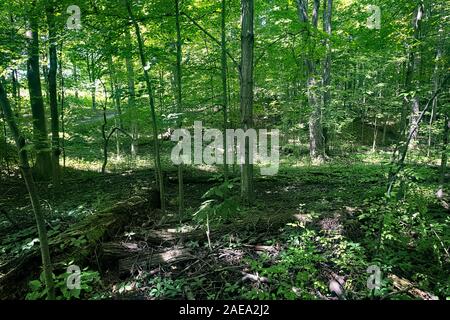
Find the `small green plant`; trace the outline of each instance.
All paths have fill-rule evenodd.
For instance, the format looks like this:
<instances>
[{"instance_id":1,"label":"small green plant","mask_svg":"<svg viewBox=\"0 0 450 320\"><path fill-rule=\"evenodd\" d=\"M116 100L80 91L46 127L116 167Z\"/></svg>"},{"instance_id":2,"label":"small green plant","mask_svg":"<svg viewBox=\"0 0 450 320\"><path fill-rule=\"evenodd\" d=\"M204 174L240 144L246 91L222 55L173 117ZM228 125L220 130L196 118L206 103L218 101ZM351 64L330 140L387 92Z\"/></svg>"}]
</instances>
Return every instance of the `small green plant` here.
<instances>
[{"instance_id":1,"label":"small green plant","mask_svg":"<svg viewBox=\"0 0 450 320\"><path fill-rule=\"evenodd\" d=\"M225 222L235 217L239 210L238 196L233 195L234 184L235 180L231 180L214 187L207 191L201 198L205 200L200 207L194 214L194 219L199 223L212 222L214 223Z\"/></svg>"},{"instance_id":2,"label":"small green plant","mask_svg":"<svg viewBox=\"0 0 450 320\"><path fill-rule=\"evenodd\" d=\"M149 284L151 288L149 292L149 296L156 298L161 298L172 299L183 294L183 288L186 284L186 279L176 279L174 280L169 278L155 277L150 279Z\"/></svg>"},{"instance_id":3,"label":"small green plant","mask_svg":"<svg viewBox=\"0 0 450 320\"><path fill-rule=\"evenodd\" d=\"M68 284L70 281L69 277L74 275L67 272L54 276L56 295L56 300L70 300L74 299L87 298L86 294L91 293L93 290L94 286L100 282L100 276L98 272L92 271L85 268L79 273L79 288L70 289ZM32 280L29 284L31 291L26 296L26 300L38 300L45 299L48 293L45 284L43 272L38 279Z\"/></svg>"}]
</instances>

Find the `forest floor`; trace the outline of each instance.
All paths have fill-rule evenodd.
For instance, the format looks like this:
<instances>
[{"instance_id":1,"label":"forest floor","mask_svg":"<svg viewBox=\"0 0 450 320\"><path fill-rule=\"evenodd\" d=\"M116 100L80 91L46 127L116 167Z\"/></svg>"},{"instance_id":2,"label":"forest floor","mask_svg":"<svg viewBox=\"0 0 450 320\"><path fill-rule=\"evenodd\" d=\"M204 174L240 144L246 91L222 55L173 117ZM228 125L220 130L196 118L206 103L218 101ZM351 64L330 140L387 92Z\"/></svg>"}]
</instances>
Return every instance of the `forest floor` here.
<instances>
[{"instance_id":1,"label":"forest floor","mask_svg":"<svg viewBox=\"0 0 450 320\"><path fill-rule=\"evenodd\" d=\"M399 200L389 203L385 200L390 150L373 152L367 148L350 145L348 152L339 151L325 164L316 167L310 164L306 145L284 145L279 173L274 176L256 176L254 206L248 207L239 204L239 186L236 178L224 185L220 167L198 166L185 168L185 213L180 218L177 206L178 185L176 169L169 160L171 141L164 141L162 146L163 166L167 188L167 209L165 213L150 206L124 212L126 218L114 233L95 241L93 248L81 263L83 286L79 297L96 299L336 299L336 292L342 288L339 298L356 299L375 298L423 298L430 292L442 298L450 296L450 259L447 246L450 240L448 211L435 198L439 174L438 165L422 154L411 154L403 176L405 194L397 196ZM37 183L45 210L50 242L72 227L130 199L151 197L154 181L151 141L142 132L136 159L126 155L131 146L124 137L119 145L121 156L115 155L117 146L111 140L109 161L105 175L100 173L103 142L99 130L103 122L101 112L94 113L80 101L72 100L68 115L64 148L66 153L63 183L58 189L47 183ZM0 297L31 298L44 287L38 280L40 271L38 255L33 263L23 259L38 249L37 233L26 188L18 172L0 172ZM67 274L64 267L73 263L75 256L89 245L89 240L78 234L73 237L69 234L67 246L73 248L66 255L56 254L55 274L58 278L59 298L72 298L65 289ZM374 291L367 288L368 266L380 266L382 273L381 289ZM24 265L32 266L30 270L26 269L20 279L2 287L2 279ZM382 244L379 240L381 222L385 225ZM205 210L206 203L215 200L211 210ZM107 114L108 128L115 126ZM233 168L235 178L240 168ZM66 249L52 247L52 252ZM15 155L12 147L8 154Z\"/></svg>"},{"instance_id":2,"label":"forest floor","mask_svg":"<svg viewBox=\"0 0 450 320\"><path fill-rule=\"evenodd\" d=\"M155 265L144 264L139 254L134 254L135 262L129 260L125 266L100 262L97 256L81 267L100 274L101 281L89 284L83 296L96 299L233 299L237 298L256 299L335 299L337 295L329 290L330 283L343 280L347 299L361 299L371 295L366 286L368 275L367 266L381 262L374 248L378 233L373 223L385 214L381 201L386 187L387 165L359 162L355 163L332 163L321 166L282 166L278 175L273 177L257 177L255 206L250 208L237 205L235 214L207 222L195 220L195 213L202 204L204 194L220 183L217 174L197 168L189 168L185 174L186 214L180 218L177 214L177 184L175 171L169 171L166 175L168 207L164 215L158 209L131 214L122 231L109 238L107 245L115 244L126 250L150 254L150 258L159 254L162 260ZM54 191L50 185L40 184L42 200L47 209L47 219L50 237L62 232L73 223L126 199L146 193L152 186L154 171L140 169L107 174L69 169L65 170L63 186ZM35 229L25 188L18 176L1 176L0 205L8 213L0 217L1 238L0 253L0 267L10 260L37 246ZM384 293L392 292L387 275L391 274L421 283L413 285L427 290L446 285L448 278L445 266L430 258L428 251L414 250L405 243L396 243L395 248L382 258L383 262L390 261L383 283ZM438 171L436 167L430 166L425 169L421 182L432 190L437 181ZM37 268L35 273L29 276L17 293L22 299L27 290L27 281L38 278L39 273ZM438 221L444 219L446 213L437 204L429 208ZM230 185L231 195L238 195L238 186ZM210 242L206 232L210 228Z\"/></svg>"}]
</instances>

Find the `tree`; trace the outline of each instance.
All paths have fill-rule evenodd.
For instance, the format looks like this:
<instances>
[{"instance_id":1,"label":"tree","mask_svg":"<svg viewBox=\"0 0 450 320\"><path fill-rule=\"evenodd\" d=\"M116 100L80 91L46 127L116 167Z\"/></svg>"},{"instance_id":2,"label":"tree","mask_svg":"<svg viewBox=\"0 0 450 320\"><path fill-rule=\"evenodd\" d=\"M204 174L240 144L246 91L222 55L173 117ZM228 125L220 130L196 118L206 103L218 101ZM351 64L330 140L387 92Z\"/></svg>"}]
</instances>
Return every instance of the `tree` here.
<instances>
[{"instance_id":1,"label":"tree","mask_svg":"<svg viewBox=\"0 0 450 320\"><path fill-rule=\"evenodd\" d=\"M309 127L309 131L310 157L314 163L319 163L323 161L325 157L324 142L321 120L322 114L320 98L318 96L318 88L319 83L316 78L316 64L314 54L315 56L315 44L312 36L317 33L318 19L318 13L320 5L320 0L314 0L313 9L311 17L311 26L309 26L308 4L306 0L296 0L299 19L305 32L305 42L307 49L305 61L307 76L307 90L308 102L311 112L308 123Z\"/></svg>"},{"instance_id":2,"label":"tree","mask_svg":"<svg viewBox=\"0 0 450 320\"><path fill-rule=\"evenodd\" d=\"M54 285L51 260L47 235L46 224L44 218L43 210L40 202L38 193L29 164L28 157L28 153L26 147L26 143L24 138L21 134L16 123L6 92L1 81L0 82L0 104L2 108L4 116L9 126L18 150L19 160L19 166L29 194L35 217L38 232L43 268L45 282L48 292L47 297L51 300L55 299Z\"/></svg>"},{"instance_id":3,"label":"tree","mask_svg":"<svg viewBox=\"0 0 450 320\"><path fill-rule=\"evenodd\" d=\"M125 32L125 43L128 49L125 54L127 74L128 92L128 108L130 112L131 116L131 134L133 138L131 144L131 152L132 156L136 156L137 151L137 147L136 143L138 132L136 107L135 78L133 62L132 45L130 31L127 25Z\"/></svg>"},{"instance_id":4,"label":"tree","mask_svg":"<svg viewBox=\"0 0 450 320\"><path fill-rule=\"evenodd\" d=\"M48 76L50 109L51 113L52 155L52 173L53 181L55 186L59 184L61 179L59 158L61 153L59 134L59 116L58 111L57 88L57 72L58 68L57 53L57 44L56 33L55 16L54 14L55 2L51 0L47 5L46 9L47 13L47 18L49 38L49 69Z\"/></svg>"},{"instance_id":5,"label":"tree","mask_svg":"<svg viewBox=\"0 0 450 320\"><path fill-rule=\"evenodd\" d=\"M29 13L29 20L31 32L28 48L27 75L33 121L33 127L34 133L33 142L36 153L36 162L35 166L36 176L40 179L46 179L50 177L52 172L52 166L50 148L47 135L47 128L42 91L40 75L39 58L39 37L36 1L32 1L32 8Z\"/></svg>"},{"instance_id":6,"label":"tree","mask_svg":"<svg viewBox=\"0 0 450 320\"><path fill-rule=\"evenodd\" d=\"M181 66L182 58L182 44L181 40L180 19L180 15L179 0L175 0L175 13L177 41L176 42L176 86L177 108L177 112L180 118L179 118L177 126L180 128L182 127L182 117L181 115L183 110L182 101L182 70ZM181 163L178 167L178 176L179 208L179 215L182 216L184 212L184 196L183 173L183 167Z\"/></svg>"},{"instance_id":7,"label":"tree","mask_svg":"<svg viewBox=\"0 0 450 320\"><path fill-rule=\"evenodd\" d=\"M245 131L253 128L253 102L254 96L253 85L254 41L254 0L241 0L241 48L240 79L240 100L241 122L242 129ZM254 196L253 167L251 159L253 156L250 152L250 142L248 137L245 138L245 160L241 167L241 195L244 201L252 204Z\"/></svg>"},{"instance_id":8,"label":"tree","mask_svg":"<svg viewBox=\"0 0 450 320\"><path fill-rule=\"evenodd\" d=\"M425 12L424 3L421 1L416 10L412 22L412 26L414 31L413 38L413 42L408 46L409 53L407 64L406 79L405 84L406 92L411 98L409 101L405 100L405 106L403 112L406 116L408 101L410 104L410 110L409 133L412 133L412 147L415 147L418 131L414 129L417 125L417 122L420 111L420 103L418 89L418 79L414 84L415 73L418 68L417 46L419 45L421 34L421 27Z\"/></svg>"},{"instance_id":9,"label":"tree","mask_svg":"<svg viewBox=\"0 0 450 320\"><path fill-rule=\"evenodd\" d=\"M160 196L161 204L161 209L165 212L165 197L163 176L162 172L160 154L158 136L158 131L157 122L154 99L153 87L150 79L149 70L149 65L144 53L144 44L141 35L140 29L136 19L133 12L132 7L130 0L124 0L129 17L135 29L136 37L137 37L139 53L144 74L147 90L149 96L150 108L153 130L153 137L155 164L155 168L157 180L159 187Z\"/></svg>"},{"instance_id":10,"label":"tree","mask_svg":"<svg viewBox=\"0 0 450 320\"><path fill-rule=\"evenodd\" d=\"M325 60L323 64L323 76L322 80L323 92L323 109L328 110L331 99L330 87L331 81L331 45L332 25L332 16L333 0L324 0L323 21L323 31L327 34L328 38L325 39L326 52L326 56ZM327 137L325 130L326 126L323 128L324 144L325 151L328 146L326 145Z\"/></svg>"},{"instance_id":11,"label":"tree","mask_svg":"<svg viewBox=\"0 0 450 320\"><path fill-rule=\"evenodd\" d=\"M222 88L222 93L223 123L224 133L228 127L228 98L227 75L227 68L228 70L227 61L227 53L226 30L226 1L222 0L221 5L221 66ZM229 176L228 167L226 156L224 156L224 179L228 181L228 174ZM226 149L227 143L227 136L225 133L223 136L223 144Z\"/></svg>"}]
</instances>

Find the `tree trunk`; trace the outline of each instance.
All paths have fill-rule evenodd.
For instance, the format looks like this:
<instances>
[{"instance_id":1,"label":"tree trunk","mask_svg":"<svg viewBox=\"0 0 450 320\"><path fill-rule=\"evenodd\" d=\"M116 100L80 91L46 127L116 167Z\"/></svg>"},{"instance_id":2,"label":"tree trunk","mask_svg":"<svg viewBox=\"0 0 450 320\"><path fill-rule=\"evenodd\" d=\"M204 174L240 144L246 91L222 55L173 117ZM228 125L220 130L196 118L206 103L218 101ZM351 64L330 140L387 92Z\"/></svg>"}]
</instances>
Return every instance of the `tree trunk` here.
<instances>
[{"instance_id":1,"label":"tree trunk","mask_svg":"<svg viewBox=\"0 0 450 320\"><path fill-rule=\"evenodd\" d=\"M227 74L227 57L226 53L227 49L226 36L226 0L222 0L221 9L221 66L222 88L222 92L223 124L224 128L223 132L225 133L228 128L228 97ZM224 178L227 182L229 173L227 161L226 156L224 156ZM227 135L223 133L223 142L224 150L226 150L227 142Z\"/></svg>"},{"instance_id":2,"label":"tree trunk","mask_svg":"<svg viewBox=\"0 0 450 320\"><path fill-rule=\"evenodd\" d=\"M179 115L183 112L182 99L182 70L181 66L182 58L182 47L181 38L180 21L179 19L180 15L179 4L179 0L175 0L176 20L176 26L177 40L176 44L177 52L176 72L177 104L177 112ZM178 167L178 175L179 207L179 212L180 218L184 213L184 195L183 172L183 166L181 163ZM182 120L181 115L179 119L177 125L180 129L182 126Z\"/></svg>"},{"instance_id":3,"label":"tree trunk","mask_svg":"<svg viewBox=\"0 0 450 320\"><path fill-rule=\"evenodd\" d=\"M374 127L373 141L372 146L372 152L375 152L376 150L376 146L378 135L378 119L376 115L375 114Z\"/></svg>"},{"instance_id":4,"label":"tree trunk","mask_svg":"<svg viewBox=\"0 0 450 320\"><path fill-rule=\"evenodd\" d=\"M307 0L296 0L299 19L304 25L306 29L306 34L305 41L309 49L305 61L307 72L307 86L308 104L312 110L309 119L309 134L310 156L313 163L319 163L323 162L325 158L325 154L323 133L321 121L322 116L321 103L317 90L318 82L316 79L316 64L314 60L315 48L314 43L311 43L311 35L312 31L309 25L307 25L309 21L307 4ZM316 32L318 23L318 13L320 5L320 0L314 0L314 3L311 22L313 28Z\"/></svg>"},{"instance_id":5,"label":"tree trunk","mask_svg":"<svg viewBox=\"0 0 450 320\"><path fill-rule=\"evenodd\" d=\"M88 75L90 83L91 98L92 104L92 110L95 111L96 109L96 79L94 61L93 54L88 54L87 61L87 67Z\"/></svg>"},{"instance_id":6,"label":"tree trunk","mask_svg":"<svg viewBox=\"0 0 450 320\"><path fill-rule=\"evenodd\" d=\"M119 118L119 127L124 130L123 123L121 106L120 95L120 89L119 84L117 79L115 67L113 62L112 55L109 55L108 60L108 65L110 73L111 91L111 92L113 96L116 110L118 118Z\"/></svg>"},{"instance_id":7,"label":"tree trunk","mask_svg":"<svg viewBox=\"0 0 450 320\"><path fill-rule=\"evenodd\" d=\"M54 186L59 185L61 178L59 159L61 153L59 135L59 117L58 112L57 89L57 72L58 66L57 55L56 32L54 10L55 1L52 1L47 7L47 19L49 31L49 53L50 65L48 77L50 109L51 113L52 153L52 173Z\"/></svg>"},{"instance_id":8,"label":"tree trunk","mask_svg":"<svg viewBox=\"0 0 450 320\"><path fill-rule=\"evenodd\" d=\"M78 91L78 81L77 66L75 62L73 60L72 64L73 68L73 76L75 92L75 97L77 100L79 96Z\"/></svg>"},{"instance_id":9,"label":"tree trunk","mask_svg":"<svg viewBox=\"0 0 450 320\"><path fill-rule=\"evenodd\" d=\"M6 119L5 117L2 109L0 109L1 112L0 113L2 121L3 130L2 131L3 135L3 139L2 143L4 147L4 153L2 154L8 173L10 172L9 160L8 149L7 130L7 126Z\"/></svg>"},{"instance_id":10,"label":"tree trunk","mask_svg":"<svg viewBox=\"0 0 450 320\"><path fill-rule=\"evenodd\" d=\"M241 47L240 86L240 96L241 124L243 131L253 128L253 100L254 96L253 87L253 69L254 47L254 0L241 0L242 15L241 19L242 23L241 30ZM253 156L250 153L250 141L246 138L245 145L245 160L241 167L241 195L244 201L250 205L253 201L254 196L253 173L253 164L249 162Z\"/></svg>"},{"instance_id":11,"label":"tree trunk","mask_svg":"<svg viewBox=\"0 0 450 320\"><path fill-rule=\"evenodd\" d=\"M62 58L63 44L61 40L61 45L59 63L60 88L60 109L61 107L60 117L61 131L62 137L60 142L61 144L61 151L63 158L63 168L67 167L66 166L65 140L65 117L64 119L65 113L65 85L63 71Z\"/></svg>"},{"instance_id":12,"label":"tree trunk","mask_svg":"<svg viewBox=\"0 0 450 320\"><path fill-rule=\"evenodd\" d=\"M14 104L14 110L17 117L20 113L20 83L19 81L17 69L13 69L11 73L12 83L13 90Z\"/></svg>"},{"instance_id":13,"label":"tree trunk","mask_svg":"<svg viewBox=\"0 0 450 320\"><path fill-rule=\"evenodd\" d=\"M438 41L435 59L435 66L432 79L433 79L433 91L438 89L441 72L441 67L440 67L442 56L442 51L444 36L443 32L444 30L443 26L439 24L438 37ZM428 158L430 156L432 140L432 126L435 119L438 102L438 96L433 101L430 119L429 124L428 137L427 154Z\"/></svg>"},{"instance_id":14,"label":"tree trunk","mask_svg":"<svg viewBox=\"0 0 450 320\"><path fill-rule=\"evenodd\" d=\"M445 115L444 128L442 151L441 164L440 173L439 188L438 195L440 198L443 196L446 171L447 169L448 154L447 149L449 136L450 126L450 118L448 114Z\"/></svg>"},{"instance_id":15,"label":"tree trunk","mask_svg":"<svg viewBox=\"0 0 450 320\"><path fill-rule=\"evenodd\" d=\"M331 80L331 47L330 40L332 32L332 12L333 0L324 0L323 26L323 30L327 33L328 37L325 41L326 51L326 57L324 62L322 83L323 89L323 110L328 110L331 100L331 94L330 90ZM331 133L328 127L325 126L323 131L324 141L324 148L326 153L329 147L327 143L329 140L328 134L329 136ZM324 129L328 128L328 130Z\"/></svg>"},{"instance_id":16,"label":"tree trunk","mask_svg":"<svg viewBox=\"0 0 450 320\"><path fill-rule=\"evenodd\" d=\"M411 148L415 148L416 146L418 132L419 130L415 127L419 124L417 122L420 110L420 103L418 93L417 94L418 84L413 82L414 78L414 74L417 68L416 42L419 42L421 37L421 27L424 13L424 6L422 2L418 7L415 14L413 21L414 36L413 38L414 42L413 44L414 48L410 49L410 54L408 62L406 85L407 91L415 91L413 97L409 102L410 106L410 110L409 133L413 133L411 143Z\"/></svg>"},{"instance_id":17,"label":"tree trunk","mask_svg":"<svg viewBox=\"0 0 450 320\"><path fill-rule=\"evenodd\" d=\"M137 115L135 103L135 79L133 63L132 44L130 32L127 27L125 34L125 42L128 49L125 56L126 60L127 75L128 87L128 106L131 117L131 134L133 138L131 144L131 153L134 158L137 153L137 146L136 144L138 132L137 121Z\"/></svg>"},{"instance_id":18,"label":"tree trunk","mask_svg":"<svg viewBox=\"0 0 450 320\"><path fill-rule=\"evenodd\" d=\"M122 112L120 102L119 87L117 83L116 75L115 70L113 63L112 55L108 55L108 66L110 74L110 88L114 103L116 111L115 125L117 128L117 117L119 120L119 124L118 126L122 131L123 129ZM120 144L119 133L120 132L116 131L116 157L118 161L120 158Z\"/></svg>"},{"instance_id":19,"label":"tree trunk","mask_svg":"<svg viewBox=\"0 0 450 320\"><path fill-rule=\"evenodd\" d=\"M47 179L51 176L52 168L51 155L47 133L47 128L42 91L39 67L39 45L38 24L36 14L36 12L31 12L30 17L31 37L28 48L27 74L29 89L31 107L33 120L33 142L36 153L35 172L38 179Z\"/></svg>"},{"instance_id":20,"label":"tree trunk","mask_svg":"<svg viewBox=\"0 0 450 320\"><path fill-rule=\"evenodd\" d=\"M161 203L161 209L165 212L165 199L164 184L161 165L159 146L158 135L157 121L155 108L153 88L151 82L149 72L149 66L144 53L144 46L139 26L136 20L132 10L132 6L129 0L124 0L127 10L130 19L134 27L138 43L139 53L146 83L150 104L150 111L152 120L153 130L154 151L155 159L155 169L159 186L160 195Z\"/></svg>"},{"instance_id":21,"label":"tree trunk","mask_svg":"<svg viewBox=\"0 0 450 320\"><path fill-rule=\"evenodd\" d=\"M14 139L18 150L19 160L19 164L30 198L35 217L38 232L45 282L48 292L48 299L54 299L55 297L54 286L48 240L47 235L46 226L42 209L29 164L27 151L25 147L25 140L19 131L17 126L4 88L0 81L0 104L3 110L3 113L12 133Z\"/></svg>"}]
</instances>

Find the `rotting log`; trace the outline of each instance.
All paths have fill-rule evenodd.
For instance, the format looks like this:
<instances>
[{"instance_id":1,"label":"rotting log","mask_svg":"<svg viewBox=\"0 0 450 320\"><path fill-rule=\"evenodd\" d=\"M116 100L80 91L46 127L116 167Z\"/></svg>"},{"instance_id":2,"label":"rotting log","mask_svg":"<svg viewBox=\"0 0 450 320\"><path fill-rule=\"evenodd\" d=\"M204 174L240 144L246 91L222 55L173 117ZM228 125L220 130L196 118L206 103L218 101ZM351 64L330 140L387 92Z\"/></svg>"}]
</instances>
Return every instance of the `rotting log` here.
<instances>
[{"instance_id":1,"label":"rotting log","mask_svg":"<svg viewBox=\"0 0 450 320\"><path fill-rule=\"evenodd\" d=\"M168 249L176 244L181 245L185 242L190 241L207 241L206 232L202 229L182 232L176 229L167 228L161 229L146 230L139 242L128 243L124 242L103 243L99 251L100 255L100 262L111 268L115 268L121 274L133 272L137 270L148 270L161 264L173 264L196 258L185 248ZM212 228L210 236L215 238L231 234L237 234L248 231L259 235L268 229L277 233L280 227L284 226L288 222L296 219L292 214L280 214L276 217L270 216L264 216L256 222L251 223L250 218L245 218L230 224L217 226ZM267 246L255 245L253 248L257 251L265 251L276 252L276 248ZM161 247L162 245L168 251L158 252L149 248Z\"/></svg>"},{"instance_id":2,"label":"rotting log","mask_svg":"<svg viewBox=\"0 0 450 320\"><path fill-rule=\"evenodd\" d=\"M438 300L438 297L435 296L427 292L417 288L417 286L412 283L408 280L397 276L393 274L389 274L389 279L392 280L393 286L394 288L400 292L404 292L414 297L415 298L425 300Z\"/></svg>"},{"instance_id":3,"label":"rotting log","mask_svg":"<svg viewBox=\"0 0 450 320\"><path fill-rule=\"evenodd\" d=\"M153 250L152 248L147 247L143 247L136 243L118 242L110 242L108 243L103 243L100 252L100 259L103 264L108 266L108 268L115 268L120 274L131 273L137 270L148 270L161 264L173 264L197 258L188 249L181 247L177 247L160 251Z\"/></svg>"},{"instance_id":4,"label":"rotting log","mask_svg":"<svg viewBox=\"0 0 450 320\"><path fill-rule=\"evenodd\" d=\"M151 250L146 250L138 254L125 258L118 260L118 269L120 274L127 273L132 273L137 270L148 270L161 264L174 264L194 259L196 259L195 255L191 254L189 250L184 248L177 249L172 249L161 252L154 252Z\"/></svg>"}]
</instances>

